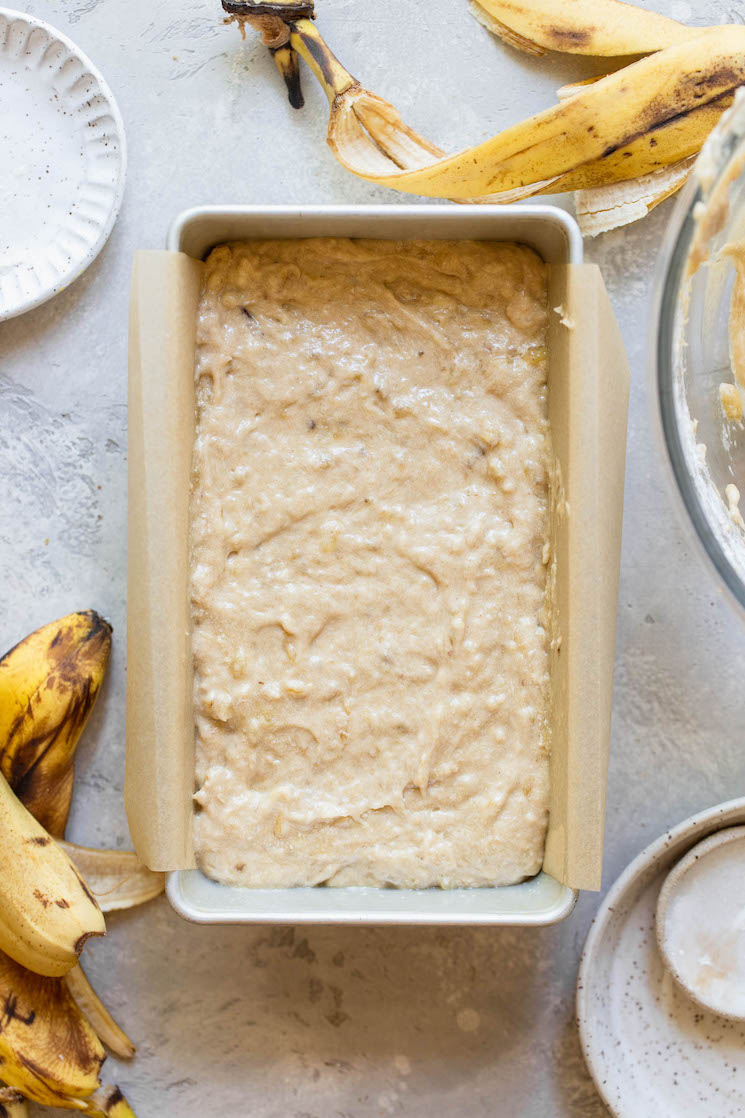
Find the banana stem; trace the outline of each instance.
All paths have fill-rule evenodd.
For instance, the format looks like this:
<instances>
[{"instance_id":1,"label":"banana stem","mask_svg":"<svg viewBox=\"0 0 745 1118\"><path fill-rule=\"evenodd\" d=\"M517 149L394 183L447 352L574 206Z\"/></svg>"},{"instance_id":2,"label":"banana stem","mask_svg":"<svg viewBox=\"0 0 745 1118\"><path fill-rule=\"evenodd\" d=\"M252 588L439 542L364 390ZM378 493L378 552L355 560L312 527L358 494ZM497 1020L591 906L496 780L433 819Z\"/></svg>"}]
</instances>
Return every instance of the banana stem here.
<instances>
[{"instance_id":1,"label":"banana stem","mask_svg":"<svg viewBox=\"0 0 745 1118\"><path fill-rule=\"evenodd\" d=\"M25 1098L18 1092L10 1088L5 1087L0 1084L0 1118L29 1118L28 1104Z\"/></svg>"},{"instance_id":2,"label":"banana stem","mask_svg":"<svg viewBox=\"0 0 745 1118\"><path fill-rule=\"evenodd\" d=\"M289 101L291 106L296 109L302 108L304 104L304 98L301 87L300 74L297 54L288 43L280 47L270 48L275 64L287 87Z\"/></svg>"},{"instance_id":3,"label":"banana stem","mask_svg":"<svg viewBox=\"0 0 745 1118\"><path fill-rule=\"evenodd\" d=\"M291 46L305 61L325 91L330 103L353 86L358 84L356 79L347 71L333 53L310 19L304 18L289 24Z\"/></svg>"}]
</instances>

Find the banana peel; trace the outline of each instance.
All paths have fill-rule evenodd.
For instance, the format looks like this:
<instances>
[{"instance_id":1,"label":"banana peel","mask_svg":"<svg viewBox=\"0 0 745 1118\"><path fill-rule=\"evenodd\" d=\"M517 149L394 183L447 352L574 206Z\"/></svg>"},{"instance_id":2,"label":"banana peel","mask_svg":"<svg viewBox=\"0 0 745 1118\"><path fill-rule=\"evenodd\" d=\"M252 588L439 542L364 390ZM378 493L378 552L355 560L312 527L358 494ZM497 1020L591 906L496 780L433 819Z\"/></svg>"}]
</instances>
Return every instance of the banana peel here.
<instances>
[{"instance_id":1,"label":"banana peel","mask_svg":"<svg viewBox=\"0 0 745 1118\"><path fill-rule=\"evenodd\" d=\"M162 894L165 888L165 873L150 870L142 863L134 852L110 849L90 848L62 840L58 844L77 867L104 913L128 909L144 903Z\"/></svg>"},{"instance_id":2,"label":"banana peel","mask_svg":"<svg viewBox=\"0 0 745 1118\"><path fill-rule=\"evenodd\" d=\"M90 900L97 893L98 909L112 911L133 907L162 893L165 875L150 872L131 851L96 850L63 841L73 788L75 749L99 691L110 652L111 626L94 611L80 611L54 622L29 635L0 659L0 772L9 778L26 803L21 812L30 820L29 811L50 828L60 840L51 847L76 867L76 881L89 877ZM14 1118L27 1114L18 1088L35 1101L96 1115L126 1118L134 1114L118 1088L99 1089L98 1070L104 1057L101 1042L120 1058L131 1058L136 1047L103 1004L78 964L64 976L35 982L29 971L4 955L0 964L0 995L13 1022L0 1021L0 1065L12 1081L7 1099L0 1102ZM60 1039L48 1069L46 1034L37 1023L37 1014L66 1033L75 1050L70 1055ZM41 862L47 853L39 840L28 847ZM25 1036L19 1034L19 1018L27 1021ZM81 1070L81 1059L86 1050L90 1057ZM51 843L41 826L38 834ZM3 775L0 783L12 794Z\"/></svg>"},{"instance_id":3,"label":"banana peel","mask_svg":"<svg viewBox=\"0 0 745 1118\"><path fill-rule=\"evenodd\" d=\"M0 948L20 964L41 975L61 976L75 966L88 937L105 935L105 920L100 908L74 864L14 794L4 777L0 773L0 839L2 843L3 865L0 874Z\"/></svg>"},{"instance_id":4,"label":"banana peel","mask_svg":"<svg viewBox=\"0 0 745 1118\"><path fill-rule=\"evenodd\" d=\"M0 951L0 1065L4 1082L30 1100L51 1106L60 1105L83 1109L82 1101L99 1087L99 1071L106 1056L101 1043L61 979L37 976Z\"/></svg>"},{"instance_id":5,"label":"banana peel","mask_svg":"<svg viewBox=\"0 0 745 1118\"><path fill-rule=\"evenodd\" d=\"M487 0L481 7L513 36L544 51L561 42L567 51L608 55L647 55L618 71L571 87L573 96L476 146L450 156L406 124L394 106L362 86L331 51L310 18L283 17L281 4L262 4L262 34L286 43L291 51L303 58L327 94L330 106L327 142L338 161L349 171L371 182L414 194L463 202L506 203L549 192L592 191L618 183L636 183L608 198L582 197L580 212L605 213L613 224L645 213L670 193L669 182L684 182L683 165L694 156L731 101L736 88L745 82L745 27L692 28L616 0L573 0L572 4L545 1ZM243 0L223 0L224 6L242 23L256 24L255 6Z\"/></svg>"},{"instance_id":6,"label":"banana peel","mask_svg":"<svg viewBox=\"0 0 745 1118\"><path fill-rule=\"evenodd\" d=\"M582 92L506 130L482 144L455 155L423 163L426 150L420 137L404 127L395 109L364 91L328 51L313 24L301 20L291 31L291 43L308 64L327 92L331 106L328 142L341 164L367 180L411 193L464 201L484 197L499 202L542 192L577 189L640 176L695 154L736 88L745 81L745 27L716 28L655 53L587 86Z\"/></svg>"},{"instance_id":7,"label":"banana peel","mask_svg":"<svg viewBox=\"0 0 745 1118\"><path fill-rule=\"evenodd\" d=\"M551 51L597 57L617 57L648 54L685 41L700 32L701 28L690 28L668 17L615 0L478 0L471 0L470 7L473 15L486 27L510 46L534 56L542 56Z\"/></svg>"},{"instance_id":8,"label":"banana peel","mask_svg":"<svg viewBox=\"0 0 745 1118\"><path fill-rule=\"evenodd\" d=\"M150 870L141 863L134 852L89 848L62 841L60 845L81 872L104 913L119 911L139 905L160 895L165 889L165 874ZM90 983L82 968L79 964L65 975L69 990L105 1046L120 1058L129 1059L136 1053L135 1045L109 1012Z\"/></svg>"},{"instance_id":9,"label":"banana peel","mask_svg":"<svg viewBox=\"0 0 745 1118\"><path fill-rule=\"evenodd\" d=\"M32 633L0 659L0 773L6 774L26 801L26 807L52 829L57 837L64 835L74 783L74 752L101 685L110 652L112 627L93 610L73 613ZM116 911L136 906L161 894L164 888L164 875L149 871L131 851L96 850L60 840L58 844L84 879L102 911ZM103 1004L80 967L73 965L65 979L66 987L102 1042L120 1058L131 1058L136 1047ZM120 1115L131 1113L126 1102L107 1099L105 1113ZM71 1105L57 1099L57 1105Z\"/></svg>"},{"instance_id":10,"label":"banana peel","mask_svg":"<svg viewBox=\"0 0 745 1118\"><path fill-rule=\"evenodd\" d=\"M638 178L577 190L574 195L575 212L583 237L592 237L641 219L683 186L691 174L697 156L693 155L685 159ZM582 81L564 85L557 90L557 99L562 101L582 92L587 86L596 82L599 78L590 78Z\"/></svg>"},{"instance_id":11,"label":"banana peel","mask_svg":"<svg viewBox=\"0 0 745 1118\"><path fill-rule=\"evenodd\" d=\"M696 157L692 156L678 163L633 180L577 191L574 197L575 211L582 236L593 237L643 218L654 208L681 188L691 175Z\"/></svg>"},{"instance_id":12,"label":"banana peel","mask_svg":"<svg viewBox=\"0 0 745 1118\"><path fill-rule=\"evenodd\" d=\"M2 1088L0 1085L0 1118L29 1118L28 1104L25 1098L18 1092L10 1088Z\"/></svg>"},{"instance_id":13,"label":"banana peel","mask_svg":"<svg viewBox=\"0 0 745 1118\"><path fill-rule=\"evenodd\" d=\"M136 1047L131 1039L118 1024L102 1002L79 964L65 976L65 982L78 1007L83 1013L101 1042L116 1056L123 1059L130 1059L135 1055Z\"/></svg>"},{"instance_id":14,"label":"banana peel","mask_svg":"<svg viewBox=\"0 0 745 1118\"><path fill-rule=\"evenodd\" d=\"M0 951L0 1065L6 1089L0 1091L0 1118L27 1118L24 1099L47 1106L74 1110L99 1118L134 1118L133 1111L117 1087L101 1087L99 1074L106 1056L101 1041L72 995L64 979L39 976L22 967Z\"/></svg>"},{"instance_id":15,"label":"banana peel","mask_svg":"<svg viewBox=\"0 0 745 1118\"><path fill-rule=\"evenodd\" d=\"M47 831L55 837L63 837L69 813L74 778L73 765L75 749L98 695L109 657L112 629L108 622L92 609L74 613L42 627L26 637L0 659L0 770L21 800Z\"/></svg>"},{"instance_id":16,"label":"banana peel","mask_svg":"<svg viewBox=\"0 0 745 1118\"><path fill-rule=\"evenodd\" d=\"M85 1113L94 1118L136 1118L135 1114L119 1088L115 1086L101 1089L86 1101Z\"/></svg>"}]
</instances>

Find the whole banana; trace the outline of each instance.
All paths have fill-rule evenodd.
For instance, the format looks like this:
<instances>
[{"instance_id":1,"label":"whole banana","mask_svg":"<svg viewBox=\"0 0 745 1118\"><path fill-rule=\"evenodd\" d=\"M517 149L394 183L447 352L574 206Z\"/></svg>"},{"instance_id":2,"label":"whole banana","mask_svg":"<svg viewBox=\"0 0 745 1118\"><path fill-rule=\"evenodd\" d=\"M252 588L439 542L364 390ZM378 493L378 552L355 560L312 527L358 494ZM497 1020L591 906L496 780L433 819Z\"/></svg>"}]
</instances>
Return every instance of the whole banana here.
<instances>
[{"instance_id":1,"label":"whole banana","mask_svg":"<svg viewBox=\"0 0 745 1118\"><path fill-rule=\"evenodd\" d=\"M98 694L108 661L111 642L111 626L93 610L74 613L42 627L25 638L0 659L0 770L20 798L50 834L61 838L64 834L72 793L74 752L79 738Z\"/></svg>"},{"instance_id":2,"label":"whole banana","mask_svg":"<svg viewBox=\"0 0 745 1118\"><path fill-rule=\"evenodd\" d=\"M75 966L86 939L92 936L105 934L104 917L95 899L71 861L13 793L4 776L0 775L0 846L4 860L0 877L0 948L18 963L41 975L62 976Z\"/></svg>"}]
</instances>

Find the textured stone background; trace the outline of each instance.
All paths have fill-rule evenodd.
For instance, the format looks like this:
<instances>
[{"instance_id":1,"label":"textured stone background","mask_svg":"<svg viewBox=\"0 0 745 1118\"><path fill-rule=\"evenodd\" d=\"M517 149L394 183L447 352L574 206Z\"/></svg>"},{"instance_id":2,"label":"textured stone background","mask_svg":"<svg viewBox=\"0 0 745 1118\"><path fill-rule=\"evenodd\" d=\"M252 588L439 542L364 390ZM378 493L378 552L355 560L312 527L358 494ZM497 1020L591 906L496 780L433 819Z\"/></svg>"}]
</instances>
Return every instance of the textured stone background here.
<instances>
[{"instance_id":1,"label":"textured stone background","mask_svg":"<svg viewBox=\"0 0 745 1118\"><path fill-rule=\"evenodd\" d=\"M396 202L401 197L356 180L340 169L324 146L326 100L306 74L306 110L293 113L266 52L221 24L218 0L35 0L30 9L70 34L103 70L120 103L129 136L129 177L122 213L107 248L82 279L48 305L0 326L0 578L4 587L0 645L6 647L37 625L75 608L95 606L115 624L115 650L106 688L81 746L72 836L88 844L128 844L122 801L125 662L127 297L131 254L136 247L161 247L171 218L197 203ZM141 1046L134 1064L109 1068L140 1114L200 1118L207 1113L264 1118L362 1118L389 1114L600 1118L604 1112L582 1063L572 1016L577 959L599 897L586 894L564 926L543 930L212 929L187 926L162 902L110 920L110 936L85 952L93 980ZM606 235L587 249L603 270L626 340L632 367L631 414L605 875L608 885L645 844L690 813L743 792L742 707L743 626L696 547L673 499L655 427L647 365L647 330L653 271L670 206L664 204L642 225ZM412 124L448 150L476 141L552 102L555 86L598 70L580 59L533 60L506 50L469 17L465 0L318 0L320 26L342 59L371 88L393 100ZM659 11L700 24L745 18L744 0L655 0Z\"/></svg>"}]
</instances>

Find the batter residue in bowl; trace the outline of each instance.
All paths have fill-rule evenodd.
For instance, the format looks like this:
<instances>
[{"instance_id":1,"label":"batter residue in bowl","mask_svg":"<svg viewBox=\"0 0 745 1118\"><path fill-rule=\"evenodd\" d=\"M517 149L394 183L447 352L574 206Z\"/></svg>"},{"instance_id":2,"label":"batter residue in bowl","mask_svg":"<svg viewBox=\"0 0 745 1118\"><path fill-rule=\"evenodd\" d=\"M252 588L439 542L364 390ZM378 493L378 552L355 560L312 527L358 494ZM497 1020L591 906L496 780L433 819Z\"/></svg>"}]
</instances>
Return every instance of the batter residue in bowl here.
<instances>
[{"instance_id":1,"label":"batter residue in bowl","mask_svg":"<svg viewBox=\"0 0 745 1118\"><path fill-rule=\"evenodd\" d=\"M734 421L741 421L743 417L743 409L741 392L745 392L745 241L725 245L722 253L732 258L736 270L730 308L729 336L730 344L730 355L734 384L723 383L720 387L720 398L727 418Z\"/></svg>"},{"instance_id":2,"label":"batter residue in bowl","mask_svg":"<svg viewBox=\"0 0 745 1118\"><path fill-rule=\"evenodd\" d=\"M199 314L196 370L198 411L193 472L191 548L197 775L195 842L201 869L223 883L256 886L334 885L467 886L513 883L540 870L547 817L549 689L545 549L549 444L545 353L546 267L529 248L507 244L317 240L221 245L209 257Z\"/></svg>"}]
</instances>

